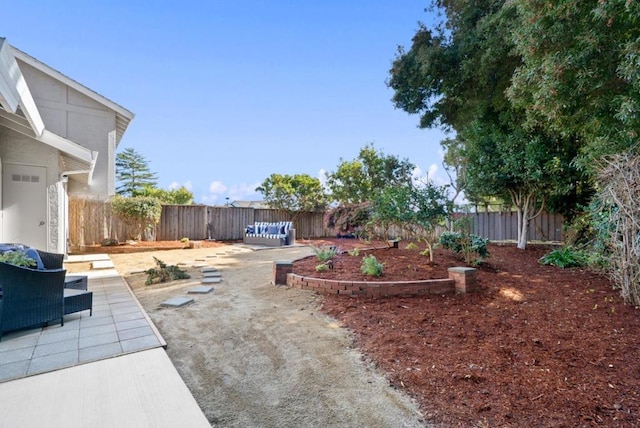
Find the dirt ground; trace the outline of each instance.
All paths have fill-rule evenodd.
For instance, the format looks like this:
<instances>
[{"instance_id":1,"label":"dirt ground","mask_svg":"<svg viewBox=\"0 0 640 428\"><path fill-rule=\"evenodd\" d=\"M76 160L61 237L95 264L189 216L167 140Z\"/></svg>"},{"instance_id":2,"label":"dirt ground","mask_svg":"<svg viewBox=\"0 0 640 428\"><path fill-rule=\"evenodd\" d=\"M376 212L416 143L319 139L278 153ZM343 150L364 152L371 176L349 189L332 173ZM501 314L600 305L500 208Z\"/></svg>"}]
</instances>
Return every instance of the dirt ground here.
<instances>
[{"instance_id":1,"label":"dirt ground","mask_svg":"<svg viewBox=\"0 0 640 428\"><path fill-rule=\"evenodd\" d=\"M582 269L563 270L536 262L550 247L530 246L523 252L510 245L490 245L490 255L478 269L481 291L470 295L433 296L413 298L359 299L334 296L324 297L269 284L273 260L293 260L313 252L308 248L230 251L234 246L111 255L121 274L153 266L152 253L168 263L203 260L221 269L223 280L211 295L197 296L195 304L179 309L160 309L158 303L166 298L183 294L199 280L194 268L192 281L145 287L143 273L125 276L169 344L168 353L213 426L423 426L429 424L446 427L592 427L640 427L640 363L636 357L640 348L640 310L623 304L607 279ZM416 250L409 250L402 248L360 252L358 258L344 253L336 259L332 272L315 273L316 260L312 257L294 263L295 273L356 280L368 279L360 273L361 256L372 253L385 264L382 280L442 277L448 267L465 264L450 252L437 249L433 265ZM346 250L364 244L354 240L328 240L314 244L330 244Z\"/></svg>"},{"instance_id":2,"label":"dirt ground","mask_svg":"<svg viewBox=\"0 0 640 428\"><path fill-rule=\"evenodd\" d=\"M355 348L352 336L333 319L319 311L320 297L310 293L271 285L273 260L293 260L312 253L307 247L284 248L255 251L208 243L210 248L169 250L131 253L124 247L110 249L111 257L119 272L123 274L168 344L167 352L211 424L217 427L391 427L421 427L425 425L416 402L390 385L389 379L384 376ZM210 294L194 295L195 303L177 309L163 308L158 305L167 298L187 295L187 290L200 284L201 272L191 266L202 263L218 267L223 279ZM186 263L182 267L192 275L191 279L149 286L144 285L145 273L131 273L154 266L153 256L168 264Z\"/></svg>"}]
</instances>

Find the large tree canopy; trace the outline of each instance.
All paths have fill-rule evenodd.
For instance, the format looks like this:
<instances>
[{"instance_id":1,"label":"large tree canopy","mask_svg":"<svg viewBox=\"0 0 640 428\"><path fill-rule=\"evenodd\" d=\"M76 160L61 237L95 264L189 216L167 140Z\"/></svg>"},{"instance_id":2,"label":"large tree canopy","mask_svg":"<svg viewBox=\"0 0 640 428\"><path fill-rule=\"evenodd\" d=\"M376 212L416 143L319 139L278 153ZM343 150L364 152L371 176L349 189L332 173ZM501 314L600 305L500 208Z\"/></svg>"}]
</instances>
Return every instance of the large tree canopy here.
<instances>
[{"instance_id":1,"label":"large tree canopy","mask_svg":"<svg viewBox=\"0 0 640 428\"><path fill-rule=\"evenodd\" d=\"M561 135L577 135L585 140L582 152L584 165L589 159L620 152L637 145L640 126L640 2L628 0L588 1L579 0L550 2L545 0L511 0L504 8L515 14L515 23L510 33L517 53L523 60L515 71L509 93L510 101L526 109L526 117L530 126L541 126Z\"/></svg>"},{"instance_id":2,"label":"large tree canopy","mask_svg":"<svg viewBox=\"0 0 640 428\"><path fill-rule=\"evenodd\" d=\"M284 175L273 173L255 190L263 194L265 202L271 207L277 209L285 210L290 212L313 211L323 210L327 204L327 199L322 184L318 178L314 178L306 174Z\"/></svg>"},{"instance_id":3,"label":"large tree canopy","mask_svg":"<svg viewBox=\"0 0 640 428\"><path fill-rule=\"evenodd\" d=\"M387 155L377 149L371 144L361 148L358 157L352 161L341 160L336 170L327 174L327 185L330 190L332 199L341 204L357 204L372 201L381 190L388 186L411 184L415 166L406 159L401 160L397 156Z\"/></svg>"},{"instance_id":4,"label":"large tree canopy","mask_svg":"<svg viewBox=\"0 0 640 428\"><path fill-rule=\"evenodd\" d=\"M528 223L551 195L566 192L572 186L566 186L562 180L577 177L571 162L576 139L568 134L564 139L553 137L542 128L524 126L525 108L512 104L506 95L513 73L522 61L515 50L511 35L511 28L515 12L514 8L503 8L504 0L438 0L433 3L445 12L446 24L433 29L422 26L418 29L410 51L400 49L390 71L391 77L388 83L395 91L393 100L396 106L410 113L421 114L420 127L440 126L456 131L458 137L449 146L456 151L444 158L464 162L465 188L469 199L477 201L487 197L506 198L517 209L519 222L519 248L524 248L527 240Z\"/></svg>"},{"instance_id":5,"label":"large tree canopy","mask_svg":"<svg viewBox=\"0 0 640 428\"><path fill-rule=\"evenodd\" d=\"M520 61L519 57L511 53L512 45L508 39L509 16L499 14L504 0L439 0L433 2L433 6L445 11L446 22L431 29L421 24L413 39L410 51L399 47L387 84L395 91L392 100L395 106L413 114L420 114L420 127L426 128L440 126L446 129L459 130L475 119L477 112L490 107L500 112L506 105L504 91L508 86L511 74Z\"/></svg>"}]
</instances>

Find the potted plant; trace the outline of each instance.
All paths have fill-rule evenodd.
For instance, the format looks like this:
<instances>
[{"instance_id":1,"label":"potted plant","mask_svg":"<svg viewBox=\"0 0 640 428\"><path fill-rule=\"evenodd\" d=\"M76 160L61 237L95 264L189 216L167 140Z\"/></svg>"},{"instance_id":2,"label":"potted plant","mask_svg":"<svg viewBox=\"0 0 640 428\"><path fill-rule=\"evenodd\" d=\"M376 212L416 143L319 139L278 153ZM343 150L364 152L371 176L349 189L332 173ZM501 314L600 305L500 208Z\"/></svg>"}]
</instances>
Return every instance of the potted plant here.
<instances>
[{"instance_id":1,"label":"potted plant","mask_svg":"<svg viewBox=\"0 0 640 428\"><path fill-rule=\"evenodd\" d=\"M0 255L0 262L2 262L18 266L32 268L37 268L37 261L21 251L8 251Z\"/></svg>"}]
</instances>

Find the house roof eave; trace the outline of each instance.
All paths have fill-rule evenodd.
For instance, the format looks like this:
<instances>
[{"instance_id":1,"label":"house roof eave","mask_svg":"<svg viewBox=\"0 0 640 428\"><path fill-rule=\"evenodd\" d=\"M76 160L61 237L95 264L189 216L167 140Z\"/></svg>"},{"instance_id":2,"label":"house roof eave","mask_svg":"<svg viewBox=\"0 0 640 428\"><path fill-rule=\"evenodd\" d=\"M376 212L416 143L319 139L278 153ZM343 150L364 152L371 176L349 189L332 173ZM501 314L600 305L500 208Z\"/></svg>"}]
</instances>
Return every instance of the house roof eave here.
<instances>
[{"instance_id":1,"label":"house roof eave","mask_svg":"<svg viewBox=\"0 0 640 428\"><path fill-rule=\"evenodd\" d=\"M41 135L45 126L34 100L12 52L12 47L6 43L5 39L0 38L0 105L4 109L12 113L17 113L19 106L33 131L37 135Z\"/></svg>"},{"instance_id":2,"label":"house roof eave","mask_svg":"<svg viewBox=\"0 0 640 428\"><path fill-rule=\"evenodd\" d=\"M33 57L12 46L13 54L16 58L59 81L88 97L114 111L116 115L116 144L118 144L126 131L129 125L135 116L134 113L74 80Z\"/></svg>"}]
</instances>

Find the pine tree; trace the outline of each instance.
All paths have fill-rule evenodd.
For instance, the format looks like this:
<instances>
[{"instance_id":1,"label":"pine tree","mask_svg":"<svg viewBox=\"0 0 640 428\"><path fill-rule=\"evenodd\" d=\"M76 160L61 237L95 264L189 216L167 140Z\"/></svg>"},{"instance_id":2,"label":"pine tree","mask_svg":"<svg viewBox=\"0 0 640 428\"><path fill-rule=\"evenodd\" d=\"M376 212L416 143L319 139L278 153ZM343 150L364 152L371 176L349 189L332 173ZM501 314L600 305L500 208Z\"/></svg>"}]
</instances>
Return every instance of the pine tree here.
<instances>
[{"instance_id":1,"label":"pine tree","mask_svg":"<svg viewBox=\"0 0 640 428\"><path fill-rule=\"evenodd\" d=\"M146 186L156 187L157 181L157 177L155 173L151 172L148 162L142 155L138 153L132 148L127 148L116 155L116 178L119 184L116 190L117 194L124 196L133 196L136 191L140 191Z\"/></svg>"}]
</instances>

